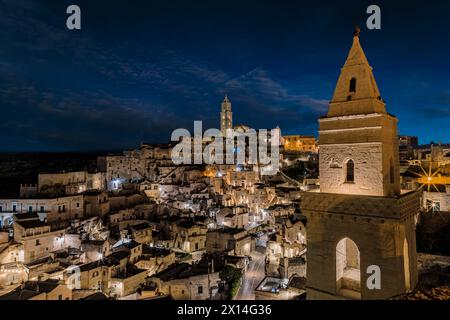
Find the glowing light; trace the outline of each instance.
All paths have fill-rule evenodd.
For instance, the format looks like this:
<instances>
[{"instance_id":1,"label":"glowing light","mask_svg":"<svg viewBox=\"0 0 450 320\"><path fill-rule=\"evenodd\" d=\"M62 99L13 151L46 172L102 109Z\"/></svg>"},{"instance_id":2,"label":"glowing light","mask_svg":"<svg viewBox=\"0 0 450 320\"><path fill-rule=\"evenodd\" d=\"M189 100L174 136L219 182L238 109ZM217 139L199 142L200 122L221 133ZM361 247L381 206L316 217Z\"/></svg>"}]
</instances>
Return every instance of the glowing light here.
<instances>
[{"instance_id":1,"label":"glowing light","mask_svg":"<svg viewBox=\"0 0 450 320\"><path fill-rule=\"evenodd\" d=\"M413 173L418 176L417 181L417 182L421 184L419 190L423 189L426 185L427 191L430 192L432 187L437 191L439 191L439 189L435 186L438 185L447 184L447 183L450 179L449 177L443 177L439 174L441 171L443 167L438 167L434 172L432 171L433 163L434 162L430 161L428 167L428 173L420 164L420 168L422 171L422 173Z\"/></svg>"}]
</instances>

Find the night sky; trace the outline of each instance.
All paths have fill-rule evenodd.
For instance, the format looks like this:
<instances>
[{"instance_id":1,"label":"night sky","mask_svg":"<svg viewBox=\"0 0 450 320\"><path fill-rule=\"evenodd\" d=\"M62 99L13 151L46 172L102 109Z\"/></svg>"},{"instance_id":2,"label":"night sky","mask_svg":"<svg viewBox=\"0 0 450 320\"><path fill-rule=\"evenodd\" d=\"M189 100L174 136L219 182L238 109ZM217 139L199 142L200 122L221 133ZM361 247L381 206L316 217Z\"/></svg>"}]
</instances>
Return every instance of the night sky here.
<instances>
[{"instance_id":1,"label":"night sky","mask_svg":"<svg viewBox=\"0 0 450 320\"><path fill-rule=\"evenodd\" d=\"M362 26L361 41L389 112L400 118L399 129L400 134L418 135L421 143L450 141L450 1L343 1L241 0L177 1L173 0L121 1L56 1L0 0L0 122L1 134L0 151L58 151L117 150L136 147L142 142L168 142L172 131L177 128L193 129L193 120L204 120L204 128L219 128L220 104L226 92L233 104L234 124L246 124L256 129L280 126L283 134L304 134L317 135L317 118L325 114L340 70L348 54L355 24ZM80 5L82 13L82 31L69 31L66 27L66 7L71 4ZM366 28L366 7L376 3L382 8L382 30L370 31Z\"/></svg>"}]
</instances>

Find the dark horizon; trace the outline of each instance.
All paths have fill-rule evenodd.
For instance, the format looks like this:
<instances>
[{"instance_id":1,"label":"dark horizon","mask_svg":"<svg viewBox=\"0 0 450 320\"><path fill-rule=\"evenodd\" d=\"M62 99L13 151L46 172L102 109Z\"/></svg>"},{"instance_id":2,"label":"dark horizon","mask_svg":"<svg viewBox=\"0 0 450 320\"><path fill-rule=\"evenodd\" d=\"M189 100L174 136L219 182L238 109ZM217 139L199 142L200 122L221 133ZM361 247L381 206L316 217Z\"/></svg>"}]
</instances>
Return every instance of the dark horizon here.
<instances>
[{"instance_id":1,"label":"dark horizon","mask_svg":"<svg viewBox=\"0 0 450 320\"><path fill-rule=\"evenodd\" d=\"M171 132L178 127L193 130L193 120L203 120L203 128L218 128L220 104L226 92L233 105L234 123L248 125L255 128L274 128L279 125L283 135L298 134L317 136L317 119L325 113L341 68L351 45L354 24L362 26L361 42L370 63L388 111L399 118L399 134L419 136L419 144L450 142L450 130L446 130L450 115L450 37L447 14L450 10L450 4L440 1L424 4L419 1L377 1L382 11L382 30L369 31L365 26L369 1L324 1L314 4L297 1L197 1L192 3L176 0L135 1L132 5L124 1L20 1L4 0L0 5L0 33L3 45L0 49L0 85L1 126L4 130L0 152L101 152L135 148L142 142L169 143ZM70 31L65 28L66 9L69 4L78 4L82 11L82 31Z\"/></svg>"}]
</instances>

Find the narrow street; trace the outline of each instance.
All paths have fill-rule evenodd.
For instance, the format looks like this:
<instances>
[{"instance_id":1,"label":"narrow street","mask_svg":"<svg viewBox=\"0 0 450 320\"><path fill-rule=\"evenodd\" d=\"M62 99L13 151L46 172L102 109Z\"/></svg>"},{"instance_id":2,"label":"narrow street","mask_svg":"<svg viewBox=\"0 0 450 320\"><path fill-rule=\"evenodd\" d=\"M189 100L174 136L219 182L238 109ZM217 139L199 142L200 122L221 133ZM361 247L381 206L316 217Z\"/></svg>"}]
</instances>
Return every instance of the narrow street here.
<instances>
[{"instance_id":1,"label":"narrow street","mask_svg":"<svg viewBox=\"0 0 450 320\"><path fill-rule=\"evenodd\" d=\"M254 290L260 282L264 279L265 275L265 248L257 248L251 255L252 260L249 265L247 271L244 276L241 286L238 293L235 298L235 300L255 300Z\"/></svg>"}]
</instances>

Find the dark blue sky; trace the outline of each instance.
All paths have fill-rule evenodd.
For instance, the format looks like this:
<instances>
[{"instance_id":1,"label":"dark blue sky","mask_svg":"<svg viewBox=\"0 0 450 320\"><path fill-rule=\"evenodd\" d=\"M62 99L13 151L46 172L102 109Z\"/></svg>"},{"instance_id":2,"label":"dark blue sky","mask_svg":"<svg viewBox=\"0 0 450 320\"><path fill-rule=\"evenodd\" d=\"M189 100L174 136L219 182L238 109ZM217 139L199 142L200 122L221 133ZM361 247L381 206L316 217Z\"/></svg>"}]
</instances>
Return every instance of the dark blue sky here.
<instances>
[{"instance_id":1,"label":"dark blue sky","mask_svg":"<svg viewBox=\"0 0 450 320\"><path fill-rule=\"evenodd\" d=\"M192 130L194 120L204 120L204 127L218 127L218 115L223 94L227 92L233 104L234 122L246 124L255 128L270 128L280 125L283 134L317 134L317 118L325 113L341 68L351 45L354 25L359 24L362 28L361 43L372 66L383 97L387 102L389 112L400 118L399 129L401 134L418 135L421 143L450 141L450 2L437 0L423 1L345 1L240 0L179 1L171 0L123 1L59 1L0 0L0 120L1 134L0 151L45 151L119 149L138 146L140 142L167 142L173 129L182 127ZM70 31L65 28L66 9L69 4L78 4L82 11L82 31ZM382 30L370 31L365 28L366 9L369 4L378 4L382 10Z\"/></svg>"}]
</instances>

